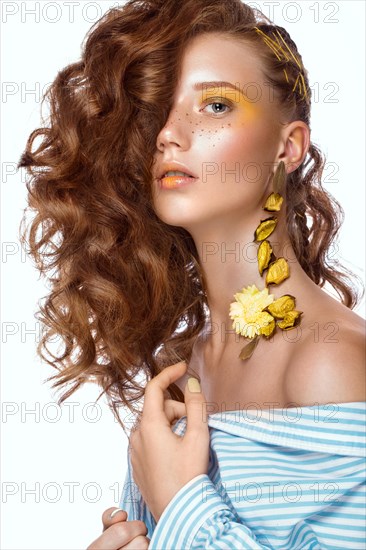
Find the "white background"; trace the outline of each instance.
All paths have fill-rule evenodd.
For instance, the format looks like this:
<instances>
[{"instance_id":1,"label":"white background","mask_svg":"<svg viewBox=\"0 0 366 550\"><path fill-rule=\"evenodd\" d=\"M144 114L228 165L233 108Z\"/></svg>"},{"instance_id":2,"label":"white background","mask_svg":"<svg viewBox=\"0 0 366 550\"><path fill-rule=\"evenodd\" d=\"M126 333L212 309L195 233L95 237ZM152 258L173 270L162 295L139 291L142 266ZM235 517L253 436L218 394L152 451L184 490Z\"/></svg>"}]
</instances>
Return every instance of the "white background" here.
<instances>
[{"instance_id":1,"label":"white background","mask_svg":"<svg viewBox=\"0 0 366 550\"><path fill-rule=\"evenodd\" d=\"M2 532L1 549L85 549L101 532L101 514L108 507L118 505L126 470L127 439L103 400L94 407L93 403L101 391L94 385L82 388L60 408L55 403L57 396L44 379L56 372L36 357L35 349L40 330L34 317L38 300L49 292L32 263L20 250L18 229L26 198L24 175L14 171L29 133L40 124L40 99L43 88L55 78L58 70L79 58L81 42L90 27L115 1L81 2L2 2L2 191L1 231L2 235L1 263L2 273L2 403ZM363 278L365 262L365 190L364 33L365 4L362 0L330 2L257 2L264 12L289 31L298 46L310 75L311 86L319 92L314 99L311 124L313 141L321 146L327 157L324 185L344 207L346 217L340 233L338 258ZM365 318L364 302L355 311ZM75 484L73 498L70 484Z\"/></svg>"}]
</instances>

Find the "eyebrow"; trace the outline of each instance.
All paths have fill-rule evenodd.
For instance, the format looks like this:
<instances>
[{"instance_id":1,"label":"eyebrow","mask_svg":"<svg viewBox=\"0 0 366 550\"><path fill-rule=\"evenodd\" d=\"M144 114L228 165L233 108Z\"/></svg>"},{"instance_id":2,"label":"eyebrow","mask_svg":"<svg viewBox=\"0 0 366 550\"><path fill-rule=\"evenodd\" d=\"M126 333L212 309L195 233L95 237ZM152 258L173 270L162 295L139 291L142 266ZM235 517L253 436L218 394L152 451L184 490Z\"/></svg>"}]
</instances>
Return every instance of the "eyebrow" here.
<instances>
[{"instance_id":1,"label":"eyebrow","mask_svg":"<svg viewBox=\"0 0 366 550\"><path fill-rule=\"evenodd\" d=\"M197 91L201 91L206 88L223 88L221 87L229 88L235 90L240 93L242 97L246 98L241 89L237 86L227 81L207 81L205 82L198 82L193 84L192 88Z\"/></svg>"}]
</instances>

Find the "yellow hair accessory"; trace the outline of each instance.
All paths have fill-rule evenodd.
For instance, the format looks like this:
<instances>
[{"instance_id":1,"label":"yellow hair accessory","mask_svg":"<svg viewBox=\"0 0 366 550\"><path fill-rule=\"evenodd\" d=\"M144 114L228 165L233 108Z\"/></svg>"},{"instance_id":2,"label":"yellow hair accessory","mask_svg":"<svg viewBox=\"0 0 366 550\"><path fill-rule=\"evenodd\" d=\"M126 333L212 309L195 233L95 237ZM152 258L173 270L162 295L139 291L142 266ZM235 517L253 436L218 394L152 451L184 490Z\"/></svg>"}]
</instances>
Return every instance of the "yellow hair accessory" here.
<instances>
[{"instance_id":1,"label":"yellow hair accessory","mask_svg":"<svg viewBox=\"0 0 366 550\"><path fill-rule=\"evenodd\" d=\"M292 90L294 92L299 85L299 92L308 104L309 100L304 77L304 67L300 61L289 47L280 33L276 30L275 32L278 37L272 38L270 37L257 27L254 27L257 33L261 35L265 43L275 55L278 60L288 62L292 60L299 67L299 72ZM285 67L283 70L285 75L286 80L289 84L289 79ZM281 45L281 40L284 46Z\"/></svg>"}]
</instances>

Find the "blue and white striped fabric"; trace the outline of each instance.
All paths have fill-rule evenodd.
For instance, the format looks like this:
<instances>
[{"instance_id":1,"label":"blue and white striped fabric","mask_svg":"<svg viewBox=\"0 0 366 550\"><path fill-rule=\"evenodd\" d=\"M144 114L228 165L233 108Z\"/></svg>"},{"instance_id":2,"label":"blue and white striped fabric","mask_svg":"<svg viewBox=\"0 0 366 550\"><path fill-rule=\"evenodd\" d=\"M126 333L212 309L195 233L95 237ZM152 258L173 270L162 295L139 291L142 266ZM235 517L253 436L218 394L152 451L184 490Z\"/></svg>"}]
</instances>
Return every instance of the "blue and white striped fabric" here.
<instances>
[{"instance_id":1,"label":"blue and white striped fabric","mask_svg":"<svg viewBox=\"0 0 366 550\"><path fill-rule=\"evenodd\" d=\"M156 523L133 480L131 463L128 456L128 470L119 506L128 512L128 520L142 520L147 526L150 541L149 549L159 550L202 549L279 549L283 550L366 549L365 524L366 402L351 402L280 409L227 411L209 415L208 420L210 435L210 459L208 473L195 477L176 493ZM186 429L186 415L177 421L173 428L174 433L183 436Z\"/></svg>"}]
</instances>

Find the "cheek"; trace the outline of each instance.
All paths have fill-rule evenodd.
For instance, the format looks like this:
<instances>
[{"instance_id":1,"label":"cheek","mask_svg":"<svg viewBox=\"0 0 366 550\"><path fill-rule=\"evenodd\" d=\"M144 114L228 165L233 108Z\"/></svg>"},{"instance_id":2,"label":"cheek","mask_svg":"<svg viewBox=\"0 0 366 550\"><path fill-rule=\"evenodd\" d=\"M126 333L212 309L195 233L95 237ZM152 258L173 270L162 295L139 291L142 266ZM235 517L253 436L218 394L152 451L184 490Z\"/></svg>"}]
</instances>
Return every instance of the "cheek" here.
<instances>
[{"instance_id":1,"label":"cheek","mask_svg":"<svg viewBox=\"0 0 366 550\"><path fill-rule=\"evenodd\" d=\"M222 182L233 185L239 182L246 182L254 185L260 185L264 178L267 177L268 167L271 163L271 157L273 145L273 141L268 134L266 128L259 128L258 125L237 122L231 124L230 128L227 123L224 128L220 128L220 133L213 142L217 146L212 150L212 141L204 140L205 144L205 151L201 150L201 159L204 158L207 163L205 170L206 180L215 185Z\"/></svg>"},{"instance_id":2,"label":"cheek","mask_svg":"<svg viewBox=\"0 0 366 550\"><path fill-rule=\"evenodd\" d=\"M222 132L218 138L218 145L216 148L216 158L222 162L230 163L232 165L239 162L242 167L249 163L258 162L263 155L264 148L263 145L263 141L256 131L252 129L246 124L238 124L225 131L223 129Z\"/></svg>"}]
</instances>

